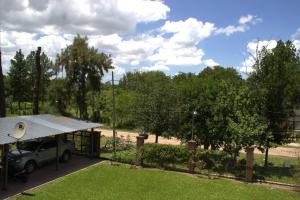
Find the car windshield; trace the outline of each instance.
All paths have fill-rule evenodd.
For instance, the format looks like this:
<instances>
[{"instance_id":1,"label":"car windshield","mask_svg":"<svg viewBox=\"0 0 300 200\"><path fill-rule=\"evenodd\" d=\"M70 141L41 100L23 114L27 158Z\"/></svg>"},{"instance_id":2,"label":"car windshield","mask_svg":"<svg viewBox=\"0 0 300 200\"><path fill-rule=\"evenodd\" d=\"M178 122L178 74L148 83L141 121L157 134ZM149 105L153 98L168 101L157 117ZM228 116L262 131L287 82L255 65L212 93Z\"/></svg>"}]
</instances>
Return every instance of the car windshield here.
<instances>
[{"instance_id":1,"label":"car windshield","mask_svg":"<svg viewBox=\"0 0 300 200\"><path fill-rule=\"evenodd\" d=\"M31 142L26 142L19 144L19 149L22 150L30 151L32 152L36 150L40 144L40 142L36 141L29 141Z\"/></svg>"}]
</instances>

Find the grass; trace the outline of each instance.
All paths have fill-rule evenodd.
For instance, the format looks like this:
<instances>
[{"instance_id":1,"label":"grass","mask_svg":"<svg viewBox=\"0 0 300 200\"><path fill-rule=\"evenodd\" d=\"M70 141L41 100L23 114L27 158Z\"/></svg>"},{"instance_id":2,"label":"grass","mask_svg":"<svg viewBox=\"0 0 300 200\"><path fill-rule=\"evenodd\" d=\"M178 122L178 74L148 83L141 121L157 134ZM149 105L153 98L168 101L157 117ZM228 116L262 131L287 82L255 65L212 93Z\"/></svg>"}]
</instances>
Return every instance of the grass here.
<instances>
[{"instance_id":1,"label":"grass","mask_svg":"<svg viewBox=\"0 0 300 200\"><path fill-rule=\"evenodd\" d=\"M291 200L300 198L298 193L276 189L276 190L261 186L220 179L208 179L193 177L177 173L158 170L142 169L132 169L126 165L114 166L107 164L100 164L87 169L72 175L64 177L57 181L34 191L34 196L22 196L17 199L21 200L42 199L70 199L74 200L79 199L100 199L110 200L114 199L123 200L138 200L142 199L151 200L157 200L162 199L166 200L197 199L217 200L222 199L235 200L260 199L265 200L272 199Z\"/></svg>"}]
</instances>

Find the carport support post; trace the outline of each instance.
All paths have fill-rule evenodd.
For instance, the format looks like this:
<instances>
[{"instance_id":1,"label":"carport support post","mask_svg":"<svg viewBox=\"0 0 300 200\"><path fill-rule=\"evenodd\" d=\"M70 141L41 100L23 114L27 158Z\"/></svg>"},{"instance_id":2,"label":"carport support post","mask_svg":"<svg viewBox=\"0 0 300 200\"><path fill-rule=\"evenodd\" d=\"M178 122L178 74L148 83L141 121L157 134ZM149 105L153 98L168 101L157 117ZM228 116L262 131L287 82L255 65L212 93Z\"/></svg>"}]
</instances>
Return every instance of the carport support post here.
<instances>
[{"instance_id":1,"label":"carport support post","mask_svg":"<svg viewBox=\"0 0 300 200\"><path fill-rule=\"evenodd\" d=\"M56 140L56 171L60 170L59 169L59 135L57 135L55 136Z\"/></svg>"},{"instance_id":2,"label":"carport support post","mask_svg":"<svg viewBox=\"0 0 300 200\"><path fill-rule=\"evenodd\" d=\"M144 136L137 136L136 139L137 139L136 144L136 164L137 166L141 166L142 164L142 152L141 150L144 143Z\"/></svg>"},{"instance_id":3,"label":"carport support post","mask_svg":"<svg viewBox=\"0 0 300 200\"><path fill-rule=\"evenodd\" d=\"M2 171L3 177L3 185L2 190L7 190L8 176L8 154L9 148L8 144L4 144L3 147L3 151L2 151L4 158L3 173Z\"/></svg>"},{"instance_id":4,"label":"carport support post","mask_svg":"<svg viewBox=\"0 0 300 200\"><path fill-rule=\"evenodd\" d=\"M252 182L253 178L253 168L254 152L254 147L250 146L252 147L247 147L246 150L246 175L245 180L248 182Z\"/></svg>"},{"instance_id":5,"label":"carport support post","mask_svg":"<svg viewBox=\"0 0 300 200\"><path fill-rule=\"evenodd\" d=\"M94 147L94 128L91 129L90 138L90 142L91 148L90 146L91 152L90 154L92 154L89 156L94 157L95 156Z\"/></svg>"}]
</instances>

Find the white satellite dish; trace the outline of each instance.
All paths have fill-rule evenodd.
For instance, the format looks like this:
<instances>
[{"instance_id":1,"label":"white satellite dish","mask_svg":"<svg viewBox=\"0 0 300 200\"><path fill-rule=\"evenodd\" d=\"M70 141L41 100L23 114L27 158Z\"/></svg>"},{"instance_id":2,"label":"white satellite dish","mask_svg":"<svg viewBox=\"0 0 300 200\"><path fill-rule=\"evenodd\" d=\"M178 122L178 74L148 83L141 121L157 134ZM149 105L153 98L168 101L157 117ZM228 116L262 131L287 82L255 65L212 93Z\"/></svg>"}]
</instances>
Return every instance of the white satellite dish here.
<instances>
[{"instance_id":1,"label":"white satellite dish","mask_svg":"<svg viewBox=\"0 0 300 200\"><path fill-rule=\"evenodd\" d=\"M26 133L27 125L23 122L18 122L15 126L13 135L12 136L17 139L21 139Z\"/></svg>"}]
</instances>

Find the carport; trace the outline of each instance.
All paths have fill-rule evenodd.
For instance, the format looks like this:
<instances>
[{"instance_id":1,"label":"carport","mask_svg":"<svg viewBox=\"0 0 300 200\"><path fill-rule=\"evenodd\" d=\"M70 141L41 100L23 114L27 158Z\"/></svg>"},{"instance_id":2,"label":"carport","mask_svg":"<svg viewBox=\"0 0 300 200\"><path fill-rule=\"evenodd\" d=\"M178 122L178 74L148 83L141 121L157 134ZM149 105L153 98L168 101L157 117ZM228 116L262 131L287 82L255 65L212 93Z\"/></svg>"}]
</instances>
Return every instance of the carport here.
<instances>
[{"instance_id":1,"label":"carport","mask_svg":"<svg viewBox=\"0 0 300 200\"><path fill-rule=\"evenodd\" d=\"M75 153L91 157L99 157L100 149L100 132L94 130L94 128L97 128L101 126L101 124L88 122L86 121L71 118L60 116L56 116L47 114L45 115L38 115L18 116L12 117L0 118L0 142L2 159L2 165L1 174L3 182L2 185L2 189L7 189L8 177L8 160L9 144L13 144L20 141L25 141L40 138L51 136L55 136L56 140L58 141L60 137L64 137L75 142L79 142L79 146L75 146ZM25 125L25 134L20 138L16 138L12 136L15 131L15 125L21 122ZM59 168L59 159L58 154L59 150L59 146L57 144L56 149L56 170L60 169ZM83 143L83 138L86 140Z\"/></svg>"}]
</instances>

